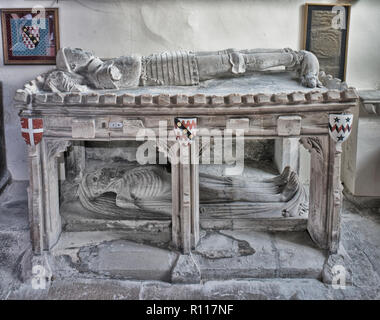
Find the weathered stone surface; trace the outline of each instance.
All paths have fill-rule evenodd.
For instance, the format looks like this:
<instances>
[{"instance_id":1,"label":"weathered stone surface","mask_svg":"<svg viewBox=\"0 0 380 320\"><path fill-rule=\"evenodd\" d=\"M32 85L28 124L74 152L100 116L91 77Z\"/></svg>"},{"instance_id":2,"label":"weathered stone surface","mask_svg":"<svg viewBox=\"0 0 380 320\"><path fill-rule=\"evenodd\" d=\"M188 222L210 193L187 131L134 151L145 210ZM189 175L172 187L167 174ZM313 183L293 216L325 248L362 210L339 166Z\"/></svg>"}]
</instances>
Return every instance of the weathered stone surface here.
<instances>
[{"instance_id":1,"label":"weathered stone surface","mask_svg":"<svg viewBox=\"0 0 380 320\"><path fill-rule=\"evenodd\" d=\"M324 97L326 102L330 102L339 101L341 97L340 94L341 93L337 90L330 90L324 93Z\"/></svg>"},{"instance_id":2,"label":"weathered stone surface","mask_svg":"<svg viewBox=\"0 0 380 320\"><path fill-rule=\"evenodd\" d=\"M318 248L312 241L306 232L286 232L282 233L278 233L274 234L274 245L278 252L278 277L285 278L311 278L320 279L321 275L322 267L327 256L327 252Z\"/></svg>"},{"instance_id":3,"label":"weathered stone surface","mask_svg":"<svg viewBox=\"0 0 380 320\"><path fill-rule=\"evenodd\" d=\"M282 172L287 165L295 171L295 172L299 173L299 166L300 152L299 148L300 146L298 138L284 138L280 139L275 139L274 161L276 165L279 172Z\"/></svg>"},{"instance_id":4,"label":"weathered stone surface","mask_svg":"<svg viewBox=\"0 0 380 320\"><path fill-rule=\"evenodd\" d=\"M211 104L214 105L220 105L224 104L224 97L222 96L218 96L214 95L216 96L211 96Z\"/></svg>"},{"instance_id":5,"label":"weathered stone surface","mask_svg":"<svg viewBox=\"0 0 380 320\"><path fill-rule=\"evenodd\" d=\"M170 105L170 95L168 94L161 94L156 97L155 98L157 104L162 106L166 106Z\"/></svg>"},{"instance_id":6,"label":"weathered stone surface","mask_svg":"<svg viewBox=\"0 0 380 320\"><path fill-rule=\"evenodd\" d=\"M224 98L227 102L229 104L233 105L240 104L242 100L241 95L237 94L231 94Z\"/></svg>"},{"instance_id":7,"label":"weathered stone surface","mask_svg":"<svg viewBox=\"0 0 380 320\"><path fill-rule=\"evenodd\" d=\"M141 285L139 282L125 281L125 282L114 280L105 281L89 279L81 279L73 283L62 280L54 281L54 283L49 290L48 295L48 300L60 300L67 299L67 295L73 300L138 300L141 289Z\"/></svg>"},{"instance_id":8,"label":"weathered stone surface","mask_svg":"<svg viewBox=\"0 0 380 320\"><path fill-rule=\"evenodd\" d=\"M249 125L250 121L249 118L235 118L233 119L229 119L226 125L226 128L229 129L249 129Z\"/></svg>"},{"instance_id":9,"label":"weathered stone surface","mask_svg":"<svg viewBox=\"0 0 380 320\"><path fill-rule=\"evenodd\" d=\"M106 219L96 215L92 212L87 211L80 203L77 199L75 199L64 204L61 208L61 213L64 220L63 230L74 235L73 233L84 234L84 232L103 232L103 234L110 233L117 235L117 238L122 238L128 240L132 240L139 243L153 244L157 246L164 246L169 244L171 240L171 220L140 220L116 219ZM91 237L90 233L87 237Z\"/></svg>"},{"instance_id":10,"label":"weathered stone surface","mask_svg":"<svg viewBox=\"0 0 380 320\"><path fill-rule=\"evenodd\" d=\"M50 96L48 96L48 101L52 103L56 103L61 104L59 103L64 103L65 99L65 94L59 93L55 93Z\"/></svg>"},{"instance_id":11,"label":"weathered stone surface","mask_svg":"<svg viewBox=\"0 0 380 320\"><path fill-rule=\"evenodd\" d=\"M66 97L65 98L67 103L72 104L78 104L82 102L82 94L78 93L73 93L66 95Z\"/></svg>"},{"instance_id":12,"label":"weathered stone surface","mask_svg":"<svg viewBox=\"0 0 380 320\"><path fill-rule=\"evenodd\" d=\"M126 94L122 95L122 104L125 105L134 105L135 103L135 96L133 95Z\"/></svg>"},{"instance_id":13,"label":"weathered stone surface","mask_svg":"<svg viewBox=\"0 0 380 320\"><path fill-rule=\"evenodd\" d=\"M344 289L334 289L331 285L327 285L316 279L259 279L212 281L207 281L202 284L171 284L162 282L140 281L126 281L96 278L89 273L76 274L74 281L72 276L56 278L45 290L33 290L29 281L23 284L16 281L11 271L19 260L16 258L24 251L20 248L28 246L29 241L26 205L26 185L18 182L11 185L0 197L0 233L3 245L0 250L2 257L13 257L0 260L0 299L6 299L156 299L286 299L329 299L380 299L379 279L380 267L380 251L378 246L380 233L380 222L377 208L360 209L346 201L342 212L342 243L352 261L353 286L349 285ZM264 259L266 253L275 250L266 244L272 244L269 238L262 238L256 237L250 241L250 233L241 233L233 235L241 240L246 240L257 250L253 256L259 255L264 265L271 262ZM280 236L275 243L293 246L295 239ZM25 237L14 236L20 231L24 233ZM294 254L286 253L290 259L294 258ZM18 244L12 240L17 238Z\"/></svg>"},{"instance_id":14,"label":"weathered stone surface","mask_svg":"<svg viewBox=\"0 0 380 320\"><path fill-rule=\"evenodd\" d=\"M244 241L248 244L242 252L246 252L243 255L225 251L214 251L214 257L206 257L198 253L194 256L198 262L202 275L202 279L209 280L216 280L236 278L271 278L275 277L288 278L311 278L320 279L323 266L326 257L324 252L314 246L311 240L305 232L293 232L269 234L264 232L250 231L221 231L222 234L228 236L237 241ZM213 246L210 244L210 252L212 252L212 247L217 247L218 242L224 240L221 236L219 239L213 240ZM228 258L223 258L223 255L232 255ZM256 252L252 255L252 249ZM226 244L223 248L227 248Z\"/></svg>"},{"instance_id":15,"label":"weathered stone surface","mask_svg":"<svg viewBox=\"0 0 380 320\"><path fill-rule=\"evenodd\" d=\"M39 93L35 95L35 101L38 102L45 103L47 100L47 94L41 93Z\"/></svg>"},{"instance_id":16,"label":"weathered stone surface","mask_svg":"<svg viewBox=\"0 0 380 320\"><path fill-rule=\"evenodd\" d=\"M272 97L273 101L276 103L282 104L286 104L288 101L288 97L286 93L281 93L277 94L274 94Z\"/></svg>"},{"instance_id":17,"label":"weathered stone surface","mask_svg":"<svg viewBox=\"0 0 380 320\"><path fill-rule=\"evenodd\" d=\"M102 95L102 97L101 102L105 104L116 104L117 100L117 95L113 93L110 93Z\"/></svg>"},{"instance_id":18,"label":"weathered stone surface","mask_svg":"<svg viewBox=\"0 0 380 320\"><path fill-rule=\"evenodd\" d=\"M150 94L144 94L140 96L140 104L143 106L149 106L153 104L153 96Z\"/></svg>"},{"instance_id":19,"label":"weathered stone surface","mask_svg":"<svg viewBox=\"0 0 380 320\"><path fill-rule=\"evenodd\" d=\"M255 99L253 94L247 94L242 96L242 100L244 104L253 104L255 103Z\"/></svg>"},{"instance_id":20,"label":"weathered stone surface","mask_svg":"<svg viewBox=\"0 0 380 320\"><path fill-rule=\"evenodd\" d=\"M295 92L288 95L289 101L292 103L302 103L306 101L305 96L305 94L301 92Z\"/></svg>"},{"instance_id":21,"label":"weathered stone surface","mask_svg":"<svg viewBox=\"0 0 380 320\"><path fill-rule=\"evenodd\" d=\"M201 279L201 273L198 266L191 253L186 255L179 255L179 256L171 275L171 279L172 283L182 283L187 284L200 283Z\"/></svg>"},{"instance_id":22,"label":"weathered stone surface","mask_svg":"<svg viewBox=\"0 0 380 320\"><path fill-rule=\"evenodd\" d=\"M27 103L29 98L29 93L25 90L21 89L17 89L15 95L14 100L18 102Z\"/></svg>"},{"instance_id":23,"label":"weathered stone surface","mask_svg":"<svg viewBox=\"0 0 380 320\"><path fill-rule=\"evenodd\" d=\"M271 98L269 94L259 93L260 94L256 94L254 97L256 103L261 104L269 103L271 100Z\"/></svg>"},{"instance_id":24,"label":"weathered stone surface","mask_svg":"<svg viewBox=\"0 0 380 320\"><path fill-rule=\"evenodd\" d=\"M301 128L301 122L302 118L299 116L280 116L277 120L277 131L279 136L289 136L293 135L296 136L300 134Z\"/></svg>"},{"instance_id":25,"label":"weathered stone surface","mask_svg":"<svg viewBox=\"0 0 380 320\"><path fill-rule=\"evenodd\" d=\"M120 240L108 242L93 246L85 247L80 250L78 254L80 260L78 268L83 272L88 272L108 276L112 278L124 278L144 280L157 280L170 281L171 275L171 271L174 265L177 255L170 251L128 241Z\"/></svg>"},{"instance_id":26,"label":"weathered stone surface","mask_svg":"<svg viewBox=\"0 0 380 320\"><path fill-rule=\"evenodd\" d=\"M249 255L254 254L255 250L250 246L248 242L241 240L215 232L207 232L201 239L199 244L196 248L194 252L197 253L206 258L213 259L228 258Z\"/></svg>"},{"instance_id":27,"label":"weathered stone surface","mask_svg":"<svg viewBox=\"0 0 380 320\"><path fill-rule=\"evenodd\" d=\"M100 99L100 95L97 93L90 93L86 95L85 99L87 104L95 104L99 103Z\"/></svg>"},{"instance_id":28,"label":"weathered stone surface","mask_svg":"<svg viewBox=\"0 0 380 320\"><path fill-rule=\"evenodd\" d=\"M305 95L308 102L322 102L323 100L323 96L321 92L308 92L310 93L306 93L306 95Z\"/></svg>"},{"instance_id":29,"label":"weathered stone surface","mask_svg":"<svg viewBox=\"0 0 380 320\"><path fill-rule=\"evenodd\" d=\"M184 94L178 94L174 96L173 95L172 100L174 105L186 105L188 104L188 100L189 100L188 96Z\"/></svg>"},{"instance_id":30,"label":"weathered stone surface","mask_svg":"<svg viewBox=\"0 0 380 320\"><path fill-rule=\"evenodd\" d=\"M191 104L196 105L205 105L207 101L206 100L206 95L204 94L196 94L191 97L190 96L190 100Z\"/></svg>"},{"instance_id":31,"label":"weathered stone surface","mask_svg":"<svg viewBox=\"0 0 380 320\"><path fill-rule=\"evenodd\" d=\"M72 125L72 137L75 138L80 138L84 139L87 138L94 138L95 136L95 120L91 119L92 120L73 120Z\"/></svg>"}]
</instances>

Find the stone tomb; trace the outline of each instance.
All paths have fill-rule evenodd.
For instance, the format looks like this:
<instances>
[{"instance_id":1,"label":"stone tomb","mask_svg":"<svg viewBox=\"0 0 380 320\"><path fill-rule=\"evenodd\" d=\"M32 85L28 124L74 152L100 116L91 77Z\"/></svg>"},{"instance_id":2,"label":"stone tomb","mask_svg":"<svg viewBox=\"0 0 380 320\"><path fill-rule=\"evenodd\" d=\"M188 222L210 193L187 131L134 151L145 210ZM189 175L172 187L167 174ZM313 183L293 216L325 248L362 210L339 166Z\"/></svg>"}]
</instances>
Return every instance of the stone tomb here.
<instances>
[{"instance_id":1,"label":"stone tomb","mask_svg":"<svg viewBox=\"0 0 380 320\"><path fill-rule=\"evenodd\" d=\"M54 275L64 275L87 271L91 275L135 279L151 279L190 283L213 279L285 277L306 277L330 279L322 267L331 268L331 258L339 253L341 194L340 171L341 144L329 137L329 114L343 114L357 107L357 95L355 90L322 73L318 76L324 87L316 89L303 87L290 71L279 70L251 74L240 78L208 80L197 86L161 86L111 90L87 90L83 92L48 92L37 86L38 79L17 91L15 99L21 118L43 119L43 136L40 142L28 146L30 170L29 205L32 244L35 260L48 265ZM297 139L312 154L309 192L299 181L296 168L287 167L280 173L263 161L247 162L242 176L234 178L223 175L229 164L209 165L195 162L175 163L172 149L193 159L199 156L207 145L207 136L201 129L242 129L246 141L276 139ZM166 165L138 165L134 156L139 145L135 140L138 129L147 128L158 137L160 121L164 121L172 134L177 117L196 118L198 131L193 143L180 145L175 138L156 144L157 150L168 159Z\"/></svg>"}]
</instances>

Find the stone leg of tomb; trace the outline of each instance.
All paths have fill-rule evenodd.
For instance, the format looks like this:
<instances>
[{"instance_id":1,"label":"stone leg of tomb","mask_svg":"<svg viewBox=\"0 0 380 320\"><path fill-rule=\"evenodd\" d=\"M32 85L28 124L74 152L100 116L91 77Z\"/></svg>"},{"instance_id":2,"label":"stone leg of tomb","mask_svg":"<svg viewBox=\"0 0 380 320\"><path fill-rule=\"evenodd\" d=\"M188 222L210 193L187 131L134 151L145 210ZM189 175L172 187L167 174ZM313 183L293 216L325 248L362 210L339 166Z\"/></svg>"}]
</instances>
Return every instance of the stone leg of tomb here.
<instances>
[{"instance_id":1,"label":"stone leg of tomb","mask_svg":"<svg viewBox=\"0 0 380 320\"><path fill-rule=\"evenodd\" d=\"M340 239L340 228L341 212L343 196L342 194L343 188L340 178L341 174L341 161L342 145L341 143L337 143L330 139L329 144L328 177L329 182L328 197L328 215L327 226L328 240L327 238L329 253L337 253L339 247Z\"/></svg>"},{"instance_id":2,"label":"stone leg of tomb","mask_svg":"<svg viewBox=\"0 0 380 320\"><path fill-rule=\"evenodd\" d=\"M59 190L57 157L66 150L70 143L68 140L50 140L44 138L37 146L29 146L29 157L30 183L28 191L29 205L29 217L31 228L32 247L35 254L40 254L45 250L50 250L56 244L61 232L61 219L59 211Z\"/></svg>"},{"instance_id":3,"label":"stone leg of tomb","mask_svg":"<svg viewBox=\"0 0 380 320\"><path fill-rule=\"evenodd\" d=\"M335 142L327 136L315 137L301 138L301 142L311 154L310 191L309 216L307 228L312 238L320 248L328 249L332 253L336 253L339 247L340 233L340 215L342 200L342 187L340 179L340 170L341 144Z\"/></svg>"},{"instance_id":4,"label":"stone leg of tomb","mask_svg":"<svg viewBox=\"0 0 380 320\"><path fill-rule=\"evenodd\" d=\"M195 160L197 155L197 147L194 143L186 146L178 144L177 161L172 161L171 171L172 177L172 240L175 247L186 254L190 253L192 248L195 248L199 240L199 165Z\"/></svg>"}]
</instances>

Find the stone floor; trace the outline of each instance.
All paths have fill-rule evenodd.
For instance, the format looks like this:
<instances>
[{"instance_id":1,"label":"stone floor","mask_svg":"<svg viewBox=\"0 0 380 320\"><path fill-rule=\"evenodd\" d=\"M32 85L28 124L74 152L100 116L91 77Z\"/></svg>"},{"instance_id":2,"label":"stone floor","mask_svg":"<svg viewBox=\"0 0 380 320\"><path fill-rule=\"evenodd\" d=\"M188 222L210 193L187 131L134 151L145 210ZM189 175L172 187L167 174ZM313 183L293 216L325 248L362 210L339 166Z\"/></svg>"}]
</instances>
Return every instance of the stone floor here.
<instances>
[{"instance_id":1,"label":"stone floor","mask_svg":"<svg viewBox=\"0 0 380 320\"><path fill-rule=\"evenodd\" d=\"M289 251L290 246L300 235L277 237L277 247L285 246L283 252L297 258L292 260L296 264L300 265L303 257L305 270L309 270L309 275L299 279L294 279L281 277L263 278L256 277L236 280L213 280L205 281L201 284L172 284L162 281L135 281L112 279L104 276L92 277L85 272L77 273L64 277L57 277L45 289L33 290L30 282L22 283L19 279L23 274L22 266L23 253L30 251L27 211L26 182L13 182L0 196L0 299L380 299L380 210L377 206L378 202L357 200L349 196L345 199L342 217L342 244L350 259L353 285L348 286L344 289L334 289L331 285L327 285L318 280L314 269L307 266L314 266L312 259L322 259L317 251L311 256L306 253ZM245 240L260 254L260 248L265 249L265 240L262 246L251 240L252 235L240 234L239 238ZM286 261L292 261L279 257L278 261L283 261L282 269L286 271ZM63 245L56 250L65 250L69 248ZM120 247L120 242L115 242L116 250ZM99 254L104 254L99 247ZM211 236L210 243L214 242Z\"/></svg>"}]
</instances>

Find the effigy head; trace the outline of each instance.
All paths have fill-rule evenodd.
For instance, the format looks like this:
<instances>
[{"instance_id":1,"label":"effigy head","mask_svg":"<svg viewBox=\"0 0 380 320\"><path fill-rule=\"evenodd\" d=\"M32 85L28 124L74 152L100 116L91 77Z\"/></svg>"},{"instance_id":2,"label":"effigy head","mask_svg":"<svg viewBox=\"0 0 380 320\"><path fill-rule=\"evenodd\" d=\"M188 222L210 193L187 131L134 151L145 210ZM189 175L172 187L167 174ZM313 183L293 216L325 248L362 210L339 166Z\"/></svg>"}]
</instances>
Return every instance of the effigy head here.
<instances>
[{"instance_id":1,"label":"effigy head","mask_svg":"<svg viewBox=\"0 0 380 320\"><path fill-rule=\"evenodd\" d=\"M303 81L303 85L304 85L310 88L314 88L317 87L318 77L313 73L310 72L305 75L304 76Z\"/></svg>"},{"instance_id":2,"label":"effigy head","mask_svg":"<svg viewBox=\"0 0 380 320\"><path fill-rule=\"evenodd\" d=\"M79 72L85 68L90 62L94 57L93 53L84 50L79 48L61 48L57 54L56 61L57 69L64 71L71 72L75 72L73 73Z\"/></svg>"}]
</instances>

